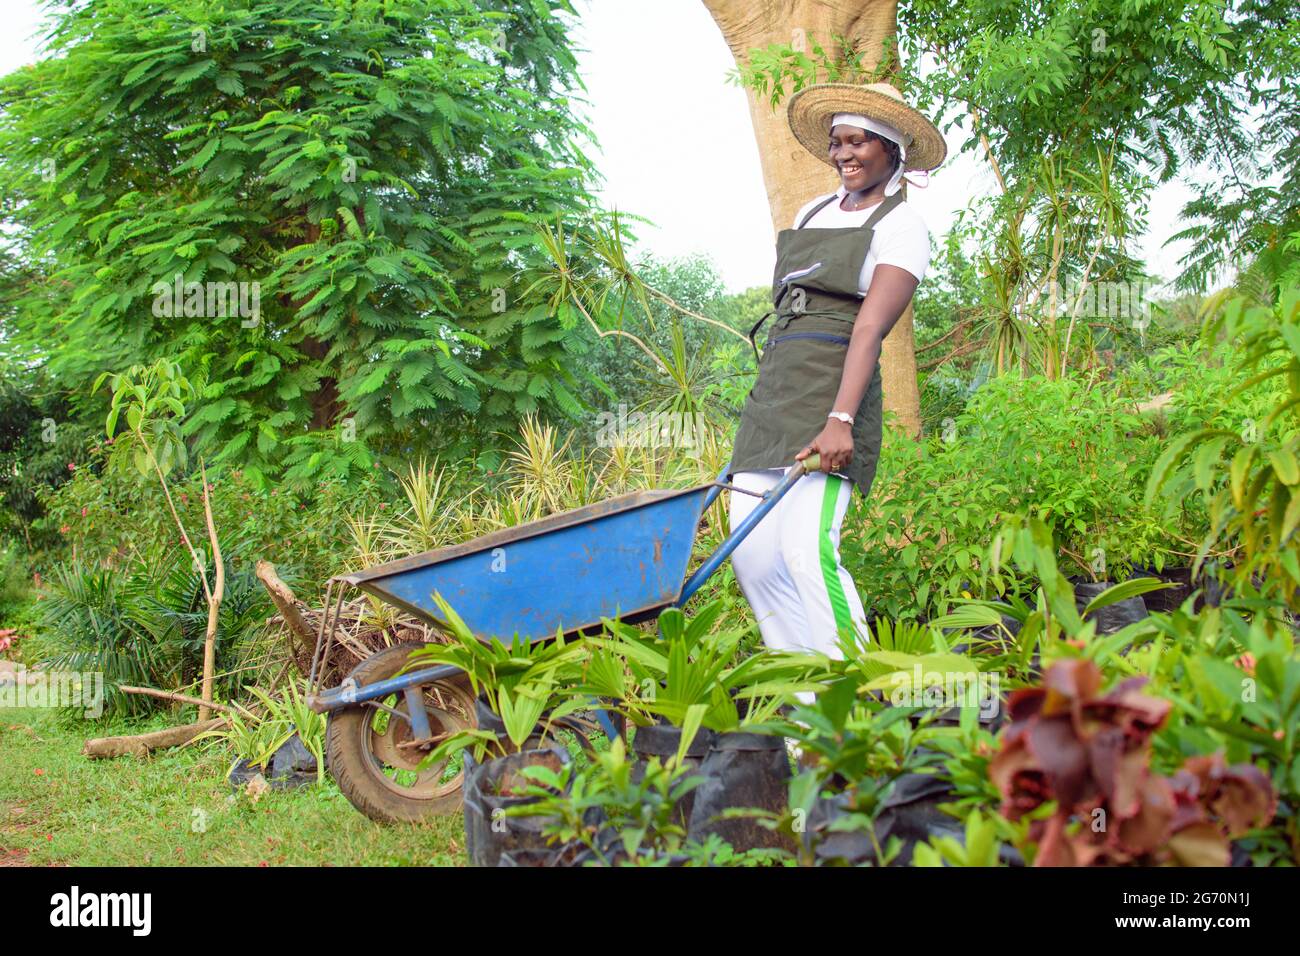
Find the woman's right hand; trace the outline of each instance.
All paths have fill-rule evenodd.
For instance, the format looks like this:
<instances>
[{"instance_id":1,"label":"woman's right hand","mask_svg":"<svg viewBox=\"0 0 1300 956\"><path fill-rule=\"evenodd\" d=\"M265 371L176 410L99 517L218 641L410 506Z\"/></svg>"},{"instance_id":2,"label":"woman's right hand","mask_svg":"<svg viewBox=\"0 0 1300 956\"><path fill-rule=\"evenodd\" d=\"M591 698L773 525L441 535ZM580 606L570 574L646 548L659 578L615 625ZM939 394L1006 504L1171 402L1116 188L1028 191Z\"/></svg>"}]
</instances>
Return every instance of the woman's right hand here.
<instances>
[{"instance_id":1,"label":"woman's right hand","mask_svg":"<svg viewBox=\"0 0 1300 956\"><path fill-rule=\"evenodd\" d=\"M846 423L837 419L828 419L826 426L812 442L796 455L796 461L802 461L815 452L820 458L821 471L825 473L843 472L853 460L853 439L851 427Z\"/></svg>"}]
</instances>

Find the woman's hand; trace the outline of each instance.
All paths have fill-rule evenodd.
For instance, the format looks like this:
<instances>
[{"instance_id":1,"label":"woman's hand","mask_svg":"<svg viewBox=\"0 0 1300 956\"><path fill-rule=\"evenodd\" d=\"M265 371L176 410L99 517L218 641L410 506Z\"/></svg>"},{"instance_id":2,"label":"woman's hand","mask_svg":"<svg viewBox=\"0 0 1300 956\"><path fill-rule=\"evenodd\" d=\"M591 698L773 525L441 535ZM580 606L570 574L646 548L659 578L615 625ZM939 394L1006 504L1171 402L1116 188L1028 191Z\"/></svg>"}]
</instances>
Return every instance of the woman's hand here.
<instances>
[{"instance_id":1,"label":"woman's hand","mask_svg":"<svg viewBox=\"0 0 1300 956\"><path fill-rule=\"evenodd\" d=\"M851 462L853 455L853 439L851 426L837 419L828 419L827 423L819 435L795 457L797 461L802 461L814 452L820 456L821 471L827 473L844 470Z\"/></svg>"}]
</instances>

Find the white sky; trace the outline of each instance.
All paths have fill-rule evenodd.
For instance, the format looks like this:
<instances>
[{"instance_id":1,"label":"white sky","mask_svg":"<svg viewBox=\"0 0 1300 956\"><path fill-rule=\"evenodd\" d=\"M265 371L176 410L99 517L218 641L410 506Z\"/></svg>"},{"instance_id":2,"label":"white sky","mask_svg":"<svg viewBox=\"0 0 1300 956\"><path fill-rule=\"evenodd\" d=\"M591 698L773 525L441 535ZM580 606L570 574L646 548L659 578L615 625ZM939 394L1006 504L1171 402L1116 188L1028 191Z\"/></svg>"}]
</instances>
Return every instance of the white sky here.
<instances>
[{"instance_id":1,"label":"white sky","mask_svg":"<svg viewBox=\"0 0 1300 956\"><path fill-rule=\"evenodd\" d=\"M643 247L667 258L698 252L713 258L730 292L770 283L775 242L744 92L724 79L734 62L702 0L576 0L581 19L574 35L588 104L584 111L602 146L592 159L604 176L603 203L651 219L655 225L637 224ZM908 200L922 214L936 240L941 239L971 195L990 192L994 185L986 163L956 152L959 142L949 133L949 161L931 177L928 189L909 188ZM1139 245L1150 268L1169 279L1177 272L1177 250L1160 246L1177 229L1177 213L1190 192L1177 181L1157 188L1148 217L1152 228ZM0 74L36 59L36 32L41 21L36 0L5 0L6 29L0 33ZM834 175L828 175L827 192L835 185Z\"/></svg>"}]
</instances>

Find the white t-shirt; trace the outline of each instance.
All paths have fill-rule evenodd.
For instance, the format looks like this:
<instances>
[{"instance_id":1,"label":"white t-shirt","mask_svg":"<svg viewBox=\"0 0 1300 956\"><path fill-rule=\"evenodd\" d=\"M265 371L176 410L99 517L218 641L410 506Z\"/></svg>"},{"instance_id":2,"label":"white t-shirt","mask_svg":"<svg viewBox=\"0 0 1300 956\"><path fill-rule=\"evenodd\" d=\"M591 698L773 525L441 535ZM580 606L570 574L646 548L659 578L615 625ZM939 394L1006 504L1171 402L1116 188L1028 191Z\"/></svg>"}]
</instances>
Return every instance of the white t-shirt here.
<instances>
[{"instance_id":1,"label":"white t-shirt","mask_svg":"<svg viewBox=\"0 0 1300 956\"><path fill-rule=\"evenodd\" d=\"M859 295L865 295L877 264L893 265L907 270L920 281L924 278L930 258L930 250L928 229L919 214L904 201L875 223L872 240L860 274ZM827 204L805 224L803 228L847 228L860 226L876 211L876 205L855 211L844 211L838 204L848 192L842 184L836 192L837 199ZM822 195L804 205L799 211L792 226L796 228L808 212L827 197Z\"/></svg>"}]
</instances>

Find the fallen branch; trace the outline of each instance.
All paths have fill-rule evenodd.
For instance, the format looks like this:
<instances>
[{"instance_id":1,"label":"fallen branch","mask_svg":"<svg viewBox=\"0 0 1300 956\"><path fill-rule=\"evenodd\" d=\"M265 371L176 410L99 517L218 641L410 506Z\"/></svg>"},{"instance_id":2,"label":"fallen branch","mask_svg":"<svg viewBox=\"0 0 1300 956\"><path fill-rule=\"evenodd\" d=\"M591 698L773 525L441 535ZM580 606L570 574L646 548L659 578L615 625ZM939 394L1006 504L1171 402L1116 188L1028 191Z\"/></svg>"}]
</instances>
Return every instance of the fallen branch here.
<instances>
[{"instance_id":1,"label":"fallen branch","mask_svg":"<svg viewBox=\"0 0 1300 956\"><path fill-rule=\"evenodd\" d=\"M206 702L200 699L174 692L164 691L152 688L123 685L117 687L122 693L148 696L171 701L205 707L222 712L233 714L244 708L212 702Z\"/></svg>"},{"instance_id":2,"label":"fallen branch","mask_svg":"<svg viewBox=\"0 0 1300 956\"><path fill-rule=\"evenodd\" d=\"M145 757L151 750L179 746L189 743L201 734L224 726L228 723L224 717L197 723L179 726L140 735L111 737L90 739L86 741L81 752L85 756L92 759L112 758L132 754Z\"/></svg>"},{"instance_id":3,"label":"fallen branch","mask_svg":"<svg viewBox=\"0 0 1300 956\"><path fill-rule=\"evenodd\" d=\"M977 351L983 347L982 342L972 341L956 347L946 355L917 365L918 371L928 371L944 363Z\"/></svg>"},{"instance_id":4,"label":"fallen branch","mask_svg":"<svg viewBox=\"0 0 1300 956\"><path fill-rule=\"evenodd\" d=\"M279 577L274 564L265 560L257 560L255 574L261 580L284 621L289 627L292 633L300 637L308 648L315 647L316 634L299 609L296 597L287 584Z\"/></svg>"}]
</instances>

